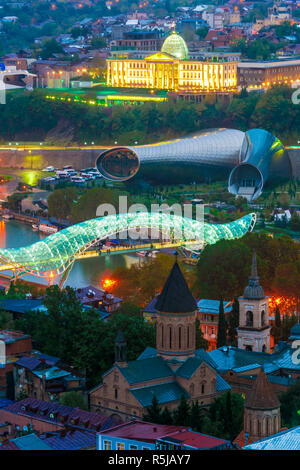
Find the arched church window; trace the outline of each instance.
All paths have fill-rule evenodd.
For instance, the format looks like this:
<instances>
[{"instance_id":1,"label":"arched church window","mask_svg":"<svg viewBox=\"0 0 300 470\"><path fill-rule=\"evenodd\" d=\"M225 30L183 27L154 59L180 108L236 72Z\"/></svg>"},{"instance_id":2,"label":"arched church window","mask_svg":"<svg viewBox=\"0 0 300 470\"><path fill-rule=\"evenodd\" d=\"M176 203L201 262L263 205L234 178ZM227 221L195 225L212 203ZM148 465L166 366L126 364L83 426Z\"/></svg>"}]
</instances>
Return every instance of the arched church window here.
<instances>
[{"instance_id":1,"label":"arched church window","mask_svg":"<svg viewBox=\"0 0 300 470\"><path fill-rule=\"evenodd\" d=\"M180 325L178 328L178 346L180 350L182 346L182 328Z\"/></svg>"},{"instance_id":2,"label":"arched church window","mask_svg":"<svg viewBox=\"0 0 300 470\"><path fill-rule=\"evenodd\" d=\"M261 326L264 326L265 324L265 313L264 309L261 313Z\"/></svg>"},{"instance_id":3,"label":"arched church window","mask_svg":"<svg viewBox=\"0 0 300 470\"><path fill-rule=\"evenodd\" d=\"M253 325L253 312L251 311L247 311L246 314L246 326L252 327Z\"/></svg>"},{"instance_id":4,"label":"arched church window","mask_svg":"<svg viewBox=\"0 0 300 470\"><path fill-rule=\"evenodd\" d=\"M172 346L172 328L170 325L169 330L169 347L171 350Z\"/></svg>"},{"instance_id":5,"label":"arched church window","mask_svg":"<svg viewBox=\"0 0 300 470\"><path fill-rule=\"evenodd\" d=\"M259 420L257 420L257 435L260 436L261 436L261 424Z\"/></svg>"}]
</instances>

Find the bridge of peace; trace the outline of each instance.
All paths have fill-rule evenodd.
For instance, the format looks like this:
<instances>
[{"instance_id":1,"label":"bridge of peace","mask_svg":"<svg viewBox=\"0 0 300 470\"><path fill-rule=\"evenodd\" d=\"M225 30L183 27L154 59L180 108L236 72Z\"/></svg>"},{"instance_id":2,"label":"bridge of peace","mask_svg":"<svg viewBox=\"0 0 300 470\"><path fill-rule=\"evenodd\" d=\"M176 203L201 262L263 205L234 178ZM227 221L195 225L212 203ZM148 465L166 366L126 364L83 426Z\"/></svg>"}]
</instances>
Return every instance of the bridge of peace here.
<instances>
[{"instance_id":1,"label":"bridge of peace","mask_svg":"<svg viewBox=\"0 0 300 470\"><path fill-rule=\"evenodd\" d=\"M242 237L249 231L253 230L256 220L256 213L250 213L239 219L227 224L211 224L180 216L167 213L156 212L152 213L142 212L135 213L125 213L92 219L71 226L55 233L42 240L25 247L4 249L0 249L0 271L11 271L13 280L28 274L40 278L48 279L49 283L62 275L64 276L77 258L91 256L99 256L99 251L91 249L98 243L125 231L135 231L143 229L150 230L150 240L149 245L146 249L162 248L189 245L195 243L202 248L207 244L213 244L223 239L229 240ZM151 243L151 230L169 240L164 243ZM139 251L143 245L137 245L126 250ZM118 247L111 251L121 252L125 247Z\"/></svg>"}]
</instances>

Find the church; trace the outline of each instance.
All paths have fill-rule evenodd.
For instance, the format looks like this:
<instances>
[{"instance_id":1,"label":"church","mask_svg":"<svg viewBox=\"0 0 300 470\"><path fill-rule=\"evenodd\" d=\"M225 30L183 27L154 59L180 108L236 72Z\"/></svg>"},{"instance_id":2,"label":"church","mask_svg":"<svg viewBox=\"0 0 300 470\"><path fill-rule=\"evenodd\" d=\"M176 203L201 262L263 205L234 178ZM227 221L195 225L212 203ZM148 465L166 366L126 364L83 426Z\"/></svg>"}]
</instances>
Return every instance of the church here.
<instances>
[{"instance_id":1,"label":"church","mask_svg":"<svg viewBox=\"0 0 300 470\"><path fill-rule=\"evenodd\" d=\"M176 261L172 269L156 304L157 313L156 330L156 349L147 347L136 361L126 361L126 340L121 330L117 336L115 348L115 362L112 368L103 375L102 383L89 392L90 408L94 411L98 410L112 416L117 415L123 420L144 417L155 395L160 406L165 407L172 411L179 405L182 395L191 403L198 401L201 406L209 405L218 396L231 389L230 385L225 381L217 371L215 363L203 349L196 349L196 320L197 304Z\"/></svg>"}]
</instances>

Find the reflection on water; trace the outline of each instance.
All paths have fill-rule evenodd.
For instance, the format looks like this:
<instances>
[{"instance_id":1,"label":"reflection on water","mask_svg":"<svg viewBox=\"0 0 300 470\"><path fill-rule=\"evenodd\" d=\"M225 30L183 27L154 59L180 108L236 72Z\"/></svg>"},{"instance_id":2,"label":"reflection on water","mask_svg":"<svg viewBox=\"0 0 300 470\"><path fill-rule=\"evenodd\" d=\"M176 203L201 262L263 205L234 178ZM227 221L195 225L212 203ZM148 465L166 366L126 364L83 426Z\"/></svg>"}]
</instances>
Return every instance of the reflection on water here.
<instances>
[{"instance_id":1,"label":"reflection on water","mask_svg":"<svg viewBox=\"0 0 300 470\"><path fill-rule=\"evenodd\" d=\"M111 255L95 258L83 259L75 261L66 281L65 285L69 285L72 287L83 287L89 285L96 287L101 287L101 280L105 275L109 275L114 269L120 266L127 267L134 263L139 262L139 257L133 254L127 255L119 255ZM16 248L29 245L45 238L47 235L32 230L31 226L14 220L0 220L0 248ZM48 284L47 280L28 275L23 277L23 279L44 284ZM58 278L55 282L59 282Z\"/></svg>"}]
</instances>

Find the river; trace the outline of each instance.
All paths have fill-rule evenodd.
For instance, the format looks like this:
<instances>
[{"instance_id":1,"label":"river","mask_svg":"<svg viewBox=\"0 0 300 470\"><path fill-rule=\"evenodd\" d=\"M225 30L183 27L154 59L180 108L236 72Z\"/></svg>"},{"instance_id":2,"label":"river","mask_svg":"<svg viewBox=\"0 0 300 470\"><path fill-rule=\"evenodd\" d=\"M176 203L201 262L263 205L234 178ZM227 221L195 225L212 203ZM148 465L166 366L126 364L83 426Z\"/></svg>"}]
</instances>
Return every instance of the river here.
<instances>
[{"instance_id":1,"label":"river","mask_svg":"<svg viewBox=\"0 0 300 470\"><path fill-rule=\"evenodd\" d=\"M114 269L120 266L127 267L134 263L138 263L140 259L137 255L133 254L127 255L114 254L95 258L83 259L75 261L65 284L75 288L91 285L95 287L101 287L101 281L105 276L110 274ZM29 245L45 238L47 235L37 231L33 231L31 226L14 220L0 220L0 248L16 248ZM23 277L23 279L42 284L47 284L47 280L28 275ZM59 277L54 282L59 283Z\"/></svg>"}]
</instances>

